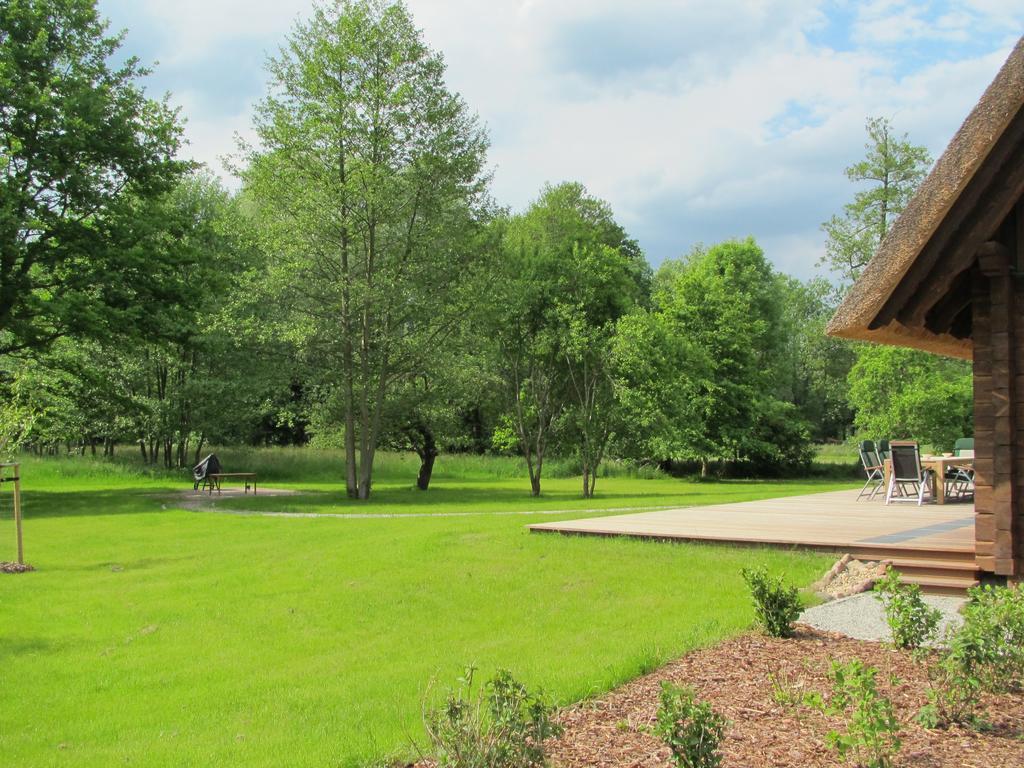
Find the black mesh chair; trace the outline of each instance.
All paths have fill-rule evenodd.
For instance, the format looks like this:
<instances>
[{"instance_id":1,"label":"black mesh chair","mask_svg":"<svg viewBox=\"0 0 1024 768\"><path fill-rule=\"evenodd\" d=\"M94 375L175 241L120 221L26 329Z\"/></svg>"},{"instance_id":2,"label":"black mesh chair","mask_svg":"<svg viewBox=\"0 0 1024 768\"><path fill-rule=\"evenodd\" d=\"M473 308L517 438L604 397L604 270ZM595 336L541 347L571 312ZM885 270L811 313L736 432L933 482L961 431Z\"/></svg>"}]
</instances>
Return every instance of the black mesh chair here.
<instances>
[{"instance_id":1,"label":"black mesh chair","mask_svg":"<svg viewBox=\"0 0 1024 768\"><path fill-rule=\"evenodd\" d=\"M859 442L859 456L866 475L866 481L857 498L858 500L867 495L869 500L873 499L875 495L882 491L884 484L883 466L875 450L873 442L869 440Z\"/></svg>"},{"instance_id":2,"label":"black mesh chair","mask_svg":"<svg viewBox=\"0 0 1024 768\"><path fill-rule=\"evenodd\" d=\"M919 446L916 442L899 442L893 441L890 445L892 466L886 496L886 504L894 502L915 502L921 506L930 484L932 497L934 501L934 479L931 471L922 468Z\"/></svg>"},{"instance_id":3,"label":"black mesh chair","mask_svg":"<svg viewBox=\"0 0 1024 768\"><path fill-rule=\"evenodd\" d=\"M891 458L891 453L889 440L885 439L880 439L877 444L877 453L881 464L884 461Z\"/></svg>"}]
</instances>

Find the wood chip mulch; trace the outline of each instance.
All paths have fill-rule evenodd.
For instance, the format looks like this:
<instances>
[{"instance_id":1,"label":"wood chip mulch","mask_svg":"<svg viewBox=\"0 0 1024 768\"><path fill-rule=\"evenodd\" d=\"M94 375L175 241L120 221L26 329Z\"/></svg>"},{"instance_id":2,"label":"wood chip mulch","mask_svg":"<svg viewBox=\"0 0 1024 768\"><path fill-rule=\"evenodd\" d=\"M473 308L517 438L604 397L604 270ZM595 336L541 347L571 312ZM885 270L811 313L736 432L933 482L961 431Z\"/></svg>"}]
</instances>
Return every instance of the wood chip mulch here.
<instances>
[{"instance_id":1,"label":"wood chip mulch","mask_svg":"<svg viewBox=\"0 0 1024 768\"><path fill-rule=\"evenodd\" d=\"M801 626L795 638L780 640L751 633L706 649L695 651L646 676L630 682L598 700L584 702L564 710L557 716L566 731L549 743L551 764L557 768L609 767L664 768L672 765L670 751L648 730L654 726L661 680L694 687L699 698L708 700L731 721L722 747L724 768L811 768L841 765L835 752L825 745L826 734L843 723L804 706L778 703L775 691L780 688L799 698L804 692L828 693L830 662L858 659L879 669L877 680L880 692L892 700L902 727L900 734L903 746L896 765L918 768L1024 768L1024 693L982 697L981 713L992 727L984 733L962 728L929 731L915 724L916 713L926 700L926 672L907 652Z\"/></svg>"}]
</instances>

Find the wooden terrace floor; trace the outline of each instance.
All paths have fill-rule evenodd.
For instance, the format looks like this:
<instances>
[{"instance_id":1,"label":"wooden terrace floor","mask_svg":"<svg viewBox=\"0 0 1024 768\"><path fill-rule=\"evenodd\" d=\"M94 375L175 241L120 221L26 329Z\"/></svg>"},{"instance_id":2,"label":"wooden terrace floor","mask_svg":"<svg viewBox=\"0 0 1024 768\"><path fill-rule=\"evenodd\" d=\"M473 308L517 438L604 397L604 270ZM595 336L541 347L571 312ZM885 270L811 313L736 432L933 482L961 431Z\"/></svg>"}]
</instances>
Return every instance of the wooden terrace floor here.
<instances>
[{"instance_id":1,"label":"wooden terrace floor","mask_svg":"<svg viewBox=\"0 0 1024 768\"><path fill-rule=\"evenodd\" d=\"M974 551L974 508L972 503L926 504L920 507L906 503L887 505L880 499L857 501L857 490L839 491L746 502L679 508L529 525L532 531L573 534L616 535L651 538L801 546L820 549L841 550L878 548L929 551L971 556Z\"/></svg>"}]
</instances>

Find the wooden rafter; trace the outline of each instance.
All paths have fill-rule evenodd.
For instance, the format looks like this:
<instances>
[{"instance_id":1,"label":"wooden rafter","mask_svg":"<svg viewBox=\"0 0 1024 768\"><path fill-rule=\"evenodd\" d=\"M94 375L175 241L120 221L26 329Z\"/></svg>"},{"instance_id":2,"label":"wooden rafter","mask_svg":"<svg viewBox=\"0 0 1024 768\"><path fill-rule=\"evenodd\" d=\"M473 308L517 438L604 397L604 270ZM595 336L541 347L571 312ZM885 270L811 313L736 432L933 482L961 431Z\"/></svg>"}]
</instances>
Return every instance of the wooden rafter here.
<instances>
[{"instance_id":1,"label":"wooden rafter","mask_svg":"<svg viewBox=\"0 0 1024 768\"><path fill-rule=\"evenodd\" d=\"M956 319L965 309L969 307L972 299L972 269L964 269L953 278L951 287L941 299L931 306L924 320L925 327L934 333L940 334L950 332Z\"/></svg>"},{"instance_id":2,"label":"wooden rafter","mask_svg":"<svg viewBox=\"0 0 1024 768\"><path fill-rule=\"evenodd\" d=\"M955 276L972 264L978 248L993 235L1024 193L1024 164L1018 161L1024 149L1024 110L1015 117L980 168L870 325L870 329L880 329L897 320L907 326L921 326L928 313L948 291Z\"/></svg>"}]
</instances>

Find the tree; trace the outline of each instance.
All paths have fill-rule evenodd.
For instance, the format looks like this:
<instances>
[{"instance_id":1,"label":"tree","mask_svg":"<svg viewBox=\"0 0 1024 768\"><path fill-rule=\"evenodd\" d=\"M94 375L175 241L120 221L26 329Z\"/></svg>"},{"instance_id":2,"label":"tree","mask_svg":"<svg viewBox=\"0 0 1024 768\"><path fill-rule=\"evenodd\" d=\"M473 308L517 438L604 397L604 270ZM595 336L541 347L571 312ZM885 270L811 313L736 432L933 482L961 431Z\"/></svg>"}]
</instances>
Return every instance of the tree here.
<instances>
[{"instance_id":1,"label":"tree","mask_svg":"<svg viewBox=\"0 0 1024 768\"><path fill-rule=\"evenodd\" d=\"M236 294L245 292L245 272L260 266L246 236L247 224L232 197L208 174L189 175L148 209L145 225L152 233L138 246L176 282L184 303L172 307L156 303L144 308L149 324L162 332L126 345L113 339L60 339L32 356L7 357L2 378L5 407L26 408L36 416L20 442L48 451L63 443L80 451L102 444L105 454L110 455L119 441L137 443L145 461L179 467L191 464L207 441L237 441L245 438L277 391L288 389L288 368L268 356L269 346L258 346L226 314Z\"/></svg>"},{"instance_id":2,"label":"tree","mask_svg":"<svg viewBox=\"0 0 1024 768\"><path fill-rule=\"evenodd\" d=\"M656 307L649 310L639 307L619 320L613 342L612 372L616 406L615 451L620 457L642 462L657 462L682 456L690 446L698 445L702 439L705 413L703 395L712 374L712 363L705 350L680 333L667 313Z\"/></svg>"},{"instance_id":3,"label":"tree","mask_svg":"<svg viewBox=\"0 0 1024 768\"><path fill-rule=\"evenodd\" d=\"M701 351L696 360L706 360L683 374L701 376L681 384L694 390L693 427L677 432L678 443L672 446L672 458L700 461L702 475L706 475L710 459L745 460L764 467L806 463L809 436L793 405L782 400L780 361L784 358L785 346L780 284L758 245L750 238L743 241L729 241L705 250L698 248L682 264L669 262L659 272L653 301L657 311L664 314L672 333L680 336Z\"/></svg>"},{"instance_id":4,"label":"tree","mask_svg":"<svg viewBox=\"0 0 1024 768\"><path fill-rule=\"evenodd\" d=\"M273 257L270 279L285 316L282 328L320 368L318 386L337 387L344 423L347 493L363 500L370 496L374 457L384 428L387 405L397 382L413 375L459 322L471 300L469 278L483 261L478 234L489 213L485 168L486 135L460 98L445 88L443 59L424 44L405 6L380 0L340 0L315 8L310 21L297 24L280 53L270 61L271 91L256 109L255 127L263 148L249 151L244 183L259 208L266 246Z\"/></svg>"},{"instance_id":5,"label":"tree","mask_svg":"<svg viewBox=\"0 0 1024 768\"><path fill-rule=\"evenodd\" d=\"M0 213L0 354L44 348L56 339L69 334L101 335L134 331L140 307L154 300L174 303L176 284L162 284L160 268L133 249L141 237L139 212L173 185L186 166L173 158L179 146L181 130L168 104L147 99L137 81L148 72L134 57L116 66L111 64L124 35L109 35L91 0L9 0L0 4Z\"/></svg>"},{"instance_id":6,"label":"tree","mask_svg":"<svg viewBox=\"0 0 1024 768\"><path fill-rule=\"evenodd\" d=\"M611 413L614 401L610 361L616 321L644 299L651 273L636 245L614 220L610 205L589 195L581 184L569 182L543 188L538 199L507 225L493 299L483 320L484 335L492 340L499 379L503 387L507 409L506 428L498 431L498 443L522 453L530 478L532 495L540 495L544 458L561 425L565 444L580 458L585 498L593 493L597 470L611 434Z\"/></svg>"},{"instance_id":7,"label":"tree","mask_svg":"<svg viewBox=\"0 0 1024 768\"><path fill-rule=\"evenodd\" d=\"M853 413L848 400L848 375L856 356L856 347L849 342L826 335L825 328L835 309L833 288L825 279L817 278L805 282L780 274L778 278L782 316L781 336L783 347L774 376L778 397L795 405L803 421L811 426L812 437L816 440L844 439L853 421Z\"/></svg>"},{"instance_id":8,"label":"tree","mask_svg":"<svg viewBox=\"0 0 1024 768\"><path fill-rule=\"evenodd\" d=\"M878 248L894 221L906 206L933 162L925 148L911 143L907 135L896 136L888 118L869 118L865 124L868 137L866 158L846 168L846 176L855 183L867 182L870 186L856 193L852 201L844 206L842 215L835 215L821 226L828 237L825 256L819 261L839 276L842 291L853 282Z\"/></svg>"},{"instance_id":9,"label":"tree","mask_svg":"<svg viewBox=\"0 0 1024 768\"><path fill-rule=\"evenodd\" d=\"M936 450L951 450L957 438L973 435L973 378L969 363L906 348L864 344L858 349L857 360L850 373L850 402L856 413L856 425L863 434L877 438L896 439L913 438L929 444Z\"/></svg>"}]
</instances>

